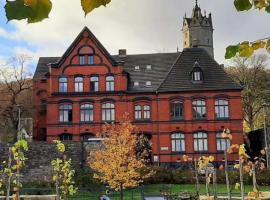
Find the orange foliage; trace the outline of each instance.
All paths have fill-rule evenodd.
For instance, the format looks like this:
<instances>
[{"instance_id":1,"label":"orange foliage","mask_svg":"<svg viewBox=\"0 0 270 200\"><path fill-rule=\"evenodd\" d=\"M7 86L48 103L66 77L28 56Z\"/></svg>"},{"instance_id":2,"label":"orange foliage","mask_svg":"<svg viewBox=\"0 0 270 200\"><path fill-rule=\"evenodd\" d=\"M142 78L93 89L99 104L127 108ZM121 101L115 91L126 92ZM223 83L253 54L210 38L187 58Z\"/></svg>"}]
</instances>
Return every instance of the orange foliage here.
<instances>
[{"instance_id":1,"label":"orange foliage","mask_svg":"<svg viewBox=\"0 0 270 200\"><path fill-rule=\"evenodd\" d=\"M146 166L144 160L136 158L135 145L136 147L137 136L134 134L135 130L135 126L131 124L129 120L125 116L125 120L119 124L107 124L103 127L103 131L101 135L106 136L103 142L104 148L93 152L90 156L90 166L94 171L94 177L104 183L108 184L112 188L116 190L120 190L131 187L135 187L142 183L144 178L148 177L152 172L145 172Z\"/></svg>"}]
</instances>

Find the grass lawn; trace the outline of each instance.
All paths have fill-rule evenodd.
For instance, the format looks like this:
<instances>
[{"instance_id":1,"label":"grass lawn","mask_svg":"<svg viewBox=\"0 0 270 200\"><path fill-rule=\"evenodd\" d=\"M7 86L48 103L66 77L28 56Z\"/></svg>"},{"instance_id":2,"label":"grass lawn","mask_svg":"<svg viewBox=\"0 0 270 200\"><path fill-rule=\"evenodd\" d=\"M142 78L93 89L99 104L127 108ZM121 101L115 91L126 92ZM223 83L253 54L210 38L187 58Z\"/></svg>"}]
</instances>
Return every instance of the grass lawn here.
<instances>
[{"instance_id":1,"label":"grass lawn","mask_svg":"<svg viewBox=\"0 0 270 200\"><path fill-rule=\"evenodd\" d=\"M187 185L165 184L152 184L154 185L149 185L134 189L124 191L124 199L127 200L141 200L142 198L142 194L149 195L159 195L161 191L168 191L176 194L180 192L188 192L195 193L195 186L193 185ZM104 191L98 191L96 190L90 191L82 190L84 191L79 191L76 195L72 197L72 199L81 200L98 200L101 195L104 194ZM221 194L226 195L226 185L220 184L222 185L218 185L218 193ZM119 193L117 192L113 192L108 196L110 196L112 200L116 200L120 199L119 197ZM260 189L262 191L270 191L270 186L261 186ZM201 184L200 187L200 194L204 194L205 192L205 185ZM240 195L240 191L236 190L233 188L232 192L234 196L238 196ZM253 191L252 190L252 186L245 186L245 192ZM210 193L214 193L213 187L210 187Z\"/></svg>"}]
</instances>

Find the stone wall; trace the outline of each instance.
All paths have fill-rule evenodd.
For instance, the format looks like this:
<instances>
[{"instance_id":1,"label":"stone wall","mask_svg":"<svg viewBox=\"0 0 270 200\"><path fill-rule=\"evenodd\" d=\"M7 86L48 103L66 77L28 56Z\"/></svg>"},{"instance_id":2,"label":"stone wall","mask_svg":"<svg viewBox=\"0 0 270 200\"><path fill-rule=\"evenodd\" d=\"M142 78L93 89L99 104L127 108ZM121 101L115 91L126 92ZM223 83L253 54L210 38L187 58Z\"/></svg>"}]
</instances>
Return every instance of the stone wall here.
<instances>
[{"instance_id":1,"label":"stone wall","mask_svg":"<svg viewBox=\"0 0 270 200\"><path fill-rule=\"evenodd\" d=\"M54 144L45 142L33 142L29 144L29 150L25 155L27 159L25 168L23 171L23 176L24 176L23 180L26 182L39 182L50 181L52 169L51 164L51 160L57 158L58 153ZM91 150L101 147L98 142L69 142L65 143L66 147L66 153L68 157L72 159L72 164L74 169L79 169L87 165L87 158ZM8 158L8 149L10 145L4 143L0 143L0 163Z\"/></svg>"}]
</instances>

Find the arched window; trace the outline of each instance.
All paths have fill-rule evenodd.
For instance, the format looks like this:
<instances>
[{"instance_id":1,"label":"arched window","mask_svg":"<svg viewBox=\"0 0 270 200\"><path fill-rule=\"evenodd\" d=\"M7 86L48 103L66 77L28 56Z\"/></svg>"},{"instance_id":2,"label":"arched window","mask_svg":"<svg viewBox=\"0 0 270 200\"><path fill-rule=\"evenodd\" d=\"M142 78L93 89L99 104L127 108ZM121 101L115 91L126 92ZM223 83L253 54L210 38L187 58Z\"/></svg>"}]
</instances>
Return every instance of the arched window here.
<instances>
[{"instance_id":1,"label":"arched window","mask_svg":"<svg viewBox=\"0 0 270 200\"><path fill-rule=\"evenodd\" d=\"M66 77L60 77L59 80L59 92L67 92L68 88L68 82Z\"/></svg>"},{"instance_id":2,"label":"arched window","mask_svg":"<svg viewBox=\"0 0 270 200\"><path fill-rule=\"evenodd\" d=\"M135 120L141 120L142 118L142 109L140 105L136 105L135 108Z\"/></svg>"},{"instance_id":3,"label":"arched window","mask_svg":"<svg viewBox=\"0 0 270 200\"><path fill-rule=\"evenodd\" d=\"M94 105L90 104L86 103L88 104L82 104L80 107L80 121L83 122L92 122L94 119L93 106Z\"/></svg>"},{"instance_id":4,"label":"arched window","mask_svg":"<svg viewBox=\"0 0 270 200\"><path fill-rule=\"evenodd\" d=\"M102 106L102 120L105 121L114 121L115 119L115 107L114 103L109 103L110 102L106 103L103 103Z\"/></svg>"},{"instance_id":5,"label":"arched window","mask_svg":"<svg viewBox=\"0 0 270 200\"><path fill-rule=\"evenodd\" d=\"M149 105L144 105L143 110L144 108L144 119L150 119L151 115L151 113L150 115L151 110Z\"/></svg>"},{"instance_id":6,"label":"arched window","mask_svg":"<svg viewBox=\"0 0 270 200\"><path fill-rule=\"evenodd\" d=\"M174 133L172 134L171 135L171 139L172 151L175 152L184 152L185 150L185 137L183 133Z\"/></svg>"},{"instance_id":7,"label":"arched window","mask_svg":"<svg viewBox=\"0 0 270 200\"><path fill-rule=\"evenodd\" d=\"M83 77L76 77L75 80L75 92L83 92Z\"/></svg>"},{"instance_id":8,"label":"arched window","mask_svg":"<svg viewBox=\"0 0 270 200\"><path fill-rule=\"evenodd\" d=\"M90 138L95 138L95 135L90 133L85 133L80 135L80 140L83 141L89 141Z\"/></svg>"},{"instance_id":9,"label":"arched window","mask_svg":"<svg viewBox=\"0 0 270 200\"><path fill-rule=\"evenodd\" d=\"M206 104L205 100L193 100L192 104L193 112L193 119L205 119L206 117Z\"/></svg>"},{"instance_id":10,"label":"arched window","mask_svg":"<svg viewBox=\"0 0 270 200\"><path fill-rule=\"evenodd\" d=\"M114 91L114 76L110 76L112 75L106 77L106 91Z\"/></svg>"},{"instance_id":11,"label":"arched window","mask_svg":"<svg viewBox=\"0 0 270 200\"><path fill-rule=\"evenodd\" d=\"M217 133L216 135L216 139L217 151L223 151L227 150L231 145L230 140L231 139L225 138L222 137L222 133Z\"/></svg>"},{"instance_id":12,"label":"arched window","mask_svg":"<svg viewBox=\"0 0 270 200\"><path fill-rule=\"evenodd\" d=\"M171 102L171 118L174 120L182 120L184 117L184 111L183 113L184 106L183 101L177 100L175 100Z\"/></svg>"},{"instance_id":13,"label":"arched window","mask_svg":"<svg viewBox=\"0 0 270 200\"><path fill-rule=\"evenodd\" d=\"M86 46L81 47L79 50L79 59L80 65L84 65L88 64L93 65L94 63L94 53L95 55L94 49L90 46L84 45Z\"/></svg>"},{"instance_id":14,"label":"arched window","mask_svg":"<svg viewBox=\"0 0 270 200\"><path fill-rule=\"evenodd\" d=\"M62 122L72 122L72 105L70 104L61 104L59 107L59 121Z\"/></svg>"},{"instance_id":15,"label":"arched window","mask_svg":"<svg viewBox=\"0 0 270 200\"><path fill-rule=\"evenodd\" d=\"M73 136L71 136L73 135L68 133L64 133L60 135L59 134L59 139L62 141L72 141Z\"/></svg>"},{"instance_id":16,"label":"arched window","mask_svg":"<svg viewBox=\"0 0 270 200\"><path fill-rule=\"evenodd\" d=\"M215 114L217 119L228 118L229 118L229 105L228 100L220 99L219 99L215 101Z\"/></svg>"},{"instance_id":17,"label":"arched window","mask_svg":"<svg viewBox=\"0 0 270 200\"><path fill-rule=\"evenodd\" d=\"M208 151L208 138L207 133L201 132L196 132L198 133L194 133L193 137L194 141L194 151Z\"/></svg>"},{"instance_id":18,"label":"arched window","mask_svg":"<svg viewBox=\"0 0 270 200\"><path fill-rule=\"evenodd\" d=\"M99 91L99 77L97 76L92 76L90 80L90 90L95 92Z\"/></svg>"}]
</instances>

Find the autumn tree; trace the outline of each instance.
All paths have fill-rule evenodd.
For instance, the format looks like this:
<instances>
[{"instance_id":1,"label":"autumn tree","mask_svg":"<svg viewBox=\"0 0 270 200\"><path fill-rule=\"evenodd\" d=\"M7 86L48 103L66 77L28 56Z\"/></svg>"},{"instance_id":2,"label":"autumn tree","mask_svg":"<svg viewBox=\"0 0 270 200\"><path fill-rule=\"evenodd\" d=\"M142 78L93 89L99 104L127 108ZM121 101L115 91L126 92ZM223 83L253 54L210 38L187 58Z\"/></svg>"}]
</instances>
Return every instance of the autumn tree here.
<instances>
[{"instance_id":1,"label":"autumn tree","mask_svg":"<svg viewBox=\"0 0 270 200\"><path fill-rule=\"evenodd\" d=\"M56 146L58 152L61 156L51 161L51 164L53 168L53 181L55 184L57 199L58 200L62 199L66 200L77 192L77 188L75 187L74 186L74 180L75 170L73 170L71 164L72 164L72 160L67 158L65 154L66 149L64 144L60 141L56 140L53 142L57 145Z\"/></svg>"},{"instance_id":2,"label":"autumn tree","mask_svg":"<svg viewBox=\"0 0 270 200\"><path fill-rule=\"evenodd\" d=\"M123 191L124 189L137 186L143 182L144 178L148 177L151 173L146 171L147 168L144 159L137 158L136 153L136 148L137 136L134 134L135 130L135 126L131 124L129 120L125 116L125 120L124 120L118 124L106 124L103 129L101 136L107 136L103 141L104 148L97 150L90 155L90 166L94 171L94 178L95 178L104 183L109 185L109 186L117 191L120 191L121 200L123 200Z\"/></svg>"},{"instance_id":3,"label":"autumn tree","mask_svg":"<svg viewBox=\"0 0 270 200\"><path fill-rule=\"evenodd\" d=\"M268 73L266 69L269 59L268 55L263 54L258 55L254 55L250 58L243 58L238 56L233 59L231 67L226 68L226 70L231 76L239 85L243 87L242 96L243 101L244 117L248 130L253 130L262 127L262 123L263 123L260 119L260 115L262 114L262 110L265 103L270 101L270 73Z\"/></svg>"},{"instance_id":4,"label":"autumn tree","mask_svg":"<svg viewBox=\"0 0 270 200\"><path fill-rule=\"evenodd\" d=\"M0 71L0 88L1 92L0 103L1 101L0 109L0 113L1 125L0 123L1 130L5 132L5 134L9 133L13 134L13 142L17 139L16 137L18 125L18 111L20 108L21 116L24 117L32 117L32 81L28 72L26 68L28 62L32 59L28 56L23 54L15 57L10 58L6 63L1 66Z\"/></svg>"}]
</instances>

